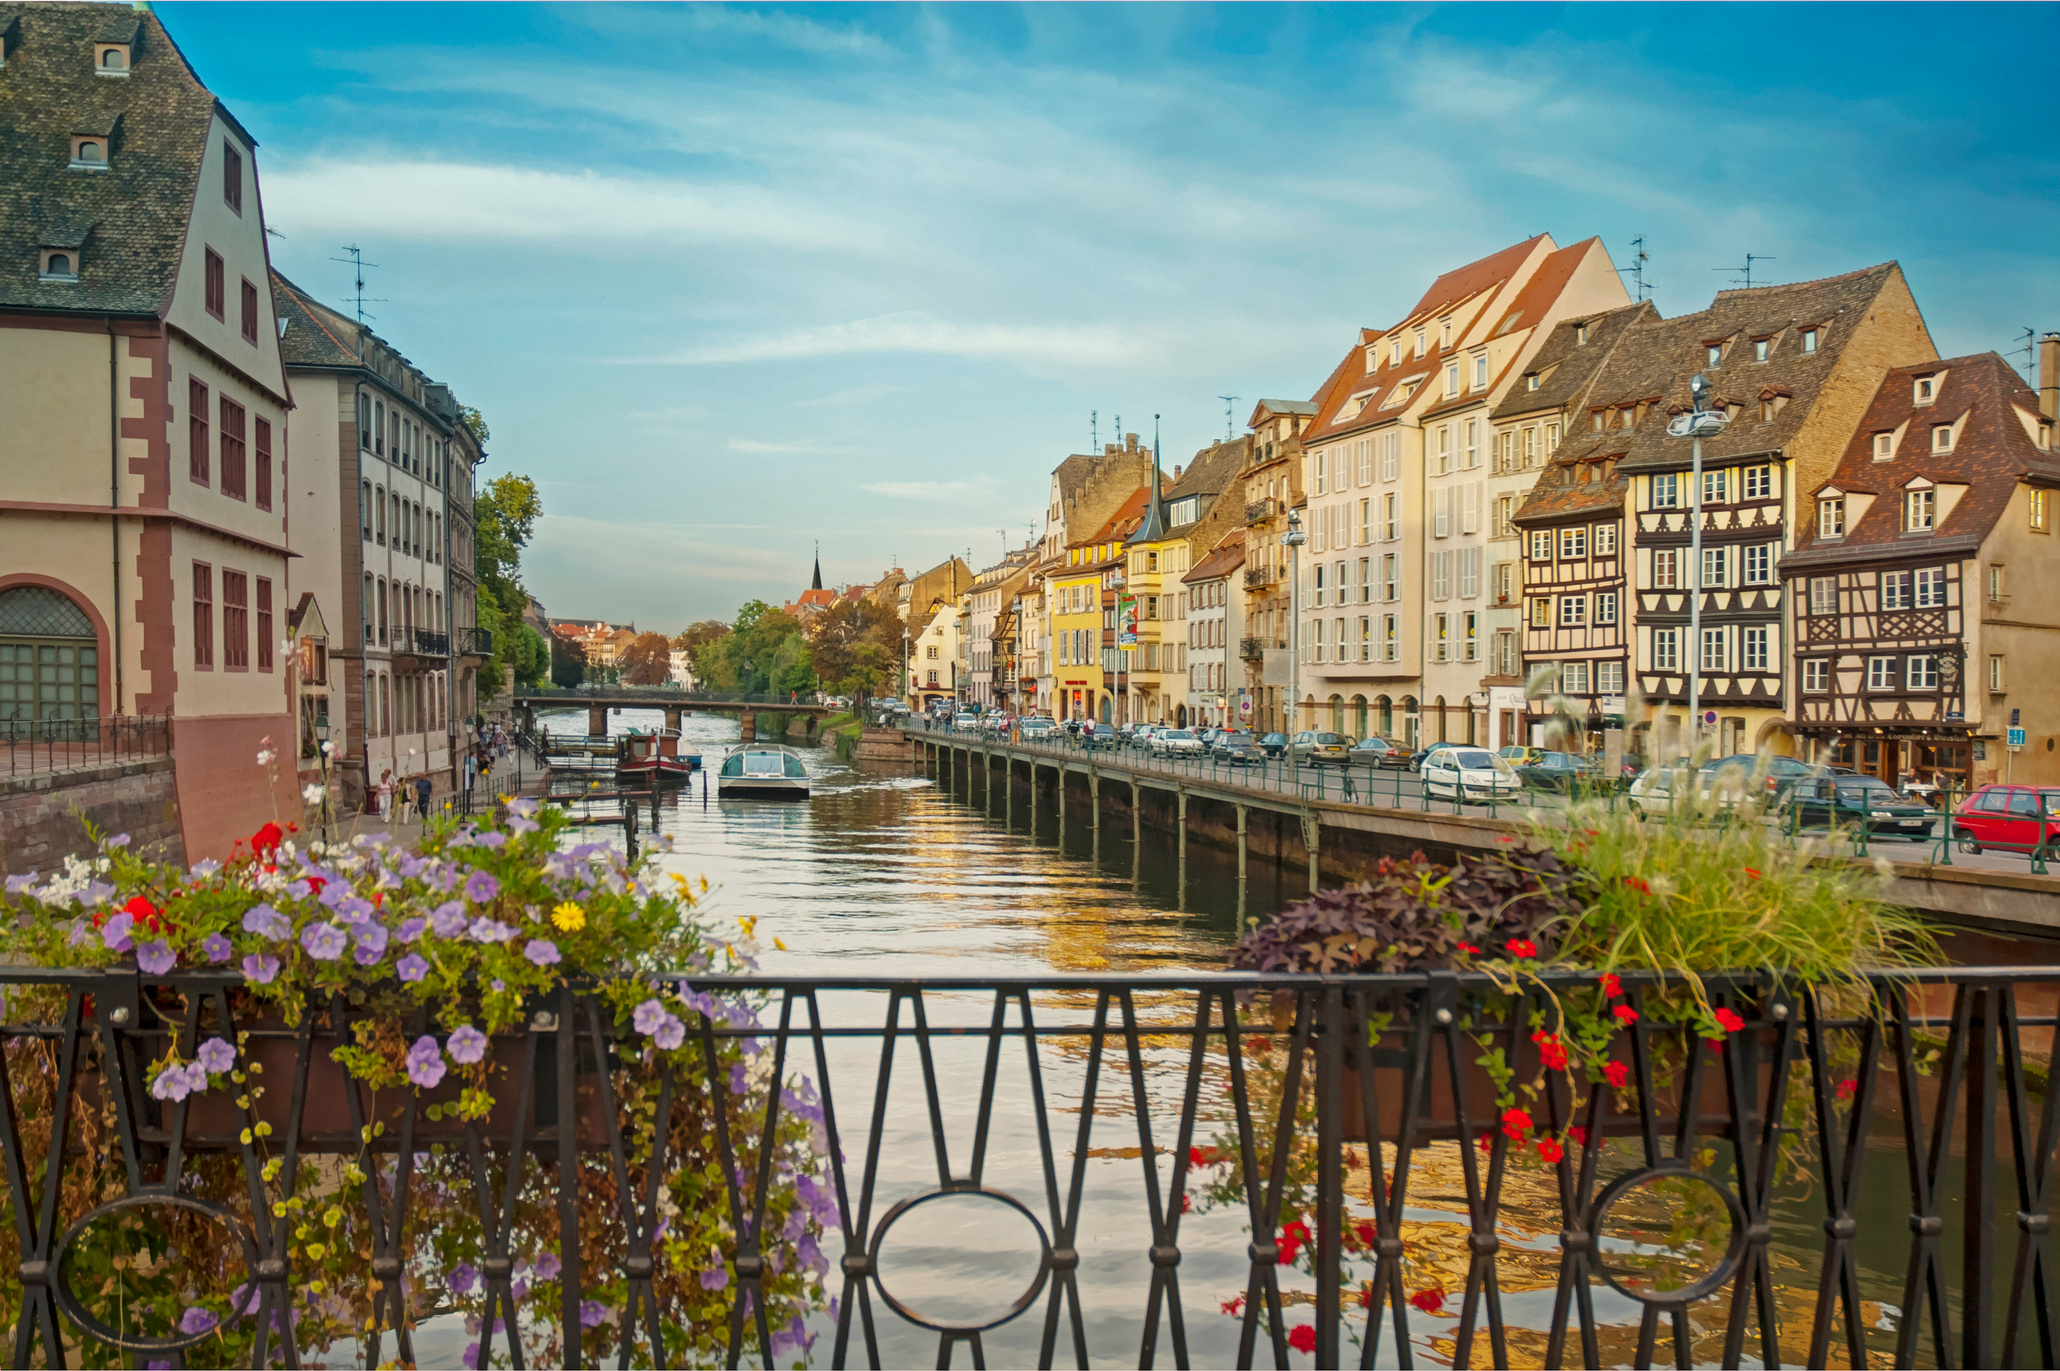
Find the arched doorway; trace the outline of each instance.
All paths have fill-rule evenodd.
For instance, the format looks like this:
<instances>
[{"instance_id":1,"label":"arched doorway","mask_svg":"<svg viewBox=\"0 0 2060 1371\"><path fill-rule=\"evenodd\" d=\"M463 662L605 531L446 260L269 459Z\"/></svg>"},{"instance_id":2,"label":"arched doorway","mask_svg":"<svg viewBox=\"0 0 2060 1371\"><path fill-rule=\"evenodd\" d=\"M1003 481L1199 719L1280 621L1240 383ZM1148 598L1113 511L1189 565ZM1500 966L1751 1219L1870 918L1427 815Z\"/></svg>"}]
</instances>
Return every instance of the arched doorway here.
<instances>
[{"instance_id":1,"label":"arched doorway","mask_svg":"<svg viewBox=\"0 0 2060 1371\"><path fill-rule=\"evenodd\" d=\"M1330 718L1329 727L1332 732L1342 733L1344 728L1344 702L1341 694L1333 693L1329 698L1329 704Z\"/></svg>"},{"instance_id":2,"label":"arched doorway","mask_svg":"<svg viewBox=\"0 0 2060 1371\"><path fill-rule=\"evenodd\" d=\"M1290 733L1306 730L1315 726L1317 705L1313 694L1305 694L1304 700L1290 729Z\"/></svg>"},{"instance_id":3,"label":"arched doorway","mask_svg":"<svg viewBox=\"0 0 2060 1371\"><path fill-rule=\"evenodd\" d=\"M1407 746L1413 750L1421 746L1422 723L1417 700L1415 696L1404 696L1402 701L1404 740Z\"/></svg>"},{"instance_id":4,"label":"arched doorway","mask_svg":"<svg viewBox=\"0 0 2060 1371\"><path fill-rule=\"evenodd\" d=\"M1185 704L1176 706L1175 715L1176 727L1185 728L1187 724L1187 710Z\"/></svg>"},{"instance_id":5,"label":"arched doorway","mask_svg":"<svg viewBox=\"0 0 2060 1371\"><path fill-rule=\"evenodd\" d=\"M1364 694L1355 694L1352 700L1353 736L1362 739L1367 736L1368 717L1368 702Z\"/></svg>"},{"instance_id":6,"label":"arched doorway","mask_svg":"<svg viewBox=\"0 0 2060 1371\"><path fill-rule=\"evenodd\" d=\"M1105 695L1101 701L1099 722L1108 723L1112 720L1111 698Z\"/></svg>"},{"instance_id":7,"label":"arched doorway","mask_svg":"<svg viewBox=\"0 0 2060 1371\"><path fill-rule=\"evenodd\" d=\"M1445 699L1442 695L1436 698L1433 708L1436 732L1434 741L1443 742L1448 740L1447 727L1447 712Z\"/></svg>"},{"instance_id":8,"label":"arched doorway","mask_svg":"<svg viewBox=\"0 0 2060 1371\"><path fill-rule=\"evenodd\" d=\"M1379 735L1388 740L1394 737L1393 701L1387 694L1377 696L1376 705Z\"/></svg>"},{"instance_id":9,"label":"arched doorway","mask_svg":"<svg viewBox=\"0 0 2060 1371\"><path fill-rule=\"evenodd\" d=\"M96 719L101 714L99 636L93 620L79 604L54 587L32 584L0 589L0 721Z\"/></svg>"}]
</instances>

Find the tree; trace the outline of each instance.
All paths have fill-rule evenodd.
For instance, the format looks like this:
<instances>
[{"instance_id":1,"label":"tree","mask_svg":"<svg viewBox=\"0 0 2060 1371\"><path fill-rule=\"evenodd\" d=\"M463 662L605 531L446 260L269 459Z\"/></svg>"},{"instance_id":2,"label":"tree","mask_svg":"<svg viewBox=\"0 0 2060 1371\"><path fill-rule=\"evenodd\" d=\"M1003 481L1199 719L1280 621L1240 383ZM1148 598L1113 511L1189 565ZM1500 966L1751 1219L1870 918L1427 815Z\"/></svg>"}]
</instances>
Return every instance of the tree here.
<instances>
[{"instance_id":1,"label":"tree","mask_svg":"<svg viewBox=\"0 0 2060 1371\"><path fill-rule=\"evenodd\" d=\"M459 418L482 448L489 439L490 430L480 411L473 406L461 406Z\"/></svg>"},{"instance_id":2,"label":"tree","mask_svg":"<svg viewBox=\"0 0 2060 1371\"><path fill-rule=\"evenodd\" d=\"M550 645L550 672L553 683L562 688L573 689L582 684L586 677L588 662L583 644L562 634L553 633Z\"/></svg>"},{"instance_id":3,"label":"tree","mask_svg":"<svg viewBox=\"0 0 2060 1371\"><path fill-rule=\"evenodd\" d=\"M892 609L880 604L862 600L838 602L817 618L808 641L811 659L822 679L837 688L856 689L848 679L856 663L856 650L869 643L885 652L899 652L900 619Z\"/></svg>"},{"instance_id":4,"label":"tree","mask_svg":"<svg viewBox=\"0 0 2060 1371\"><path fill-rule=\"evenodd\" d=\"M526 687L540 686L549 672L551 663L550 647L534 629L525 624L520 626L520 632L510 636L512 663L517 683ZM497 659L502 655L497 645Z\"/></svg>"},{"instance_id":5,"label":"tree","mask_svg":"<svg viewBox=\"0 0 2060 1371\"><path fill-rule=\"evenodd\" d=\"M673 638L672 645L679 650L688 653L690 661L703 645L729 634L731 630L730 625L714 620L705 620L694 623Z\"/></svg>"},{"instance_id":6,"label":"tree","mask_svg":"<svg viewBox=\"0 0 2060 1371\"><path fill-rule=\"evenodd\" d=\"M619 663L623 682L635 685L662 685L670 679L670 659L671 643L664 635L654 632L642 632L621 653Z\"/></svg>"},{"instance_id":7,"label":"tree","mask_svg":"<svg viewBox=\"0 0 2060 1371\"><path fill-rule=\"evenodd\" d=\"M838 683L853 696L855 709L862 711L866 702L876 694L889 679L896 662L881 646L871 642L861 642L852 650L853 663Z\"/></svg>"},{"instance_id":8,"label":"tree","mask_svg":"<svg viewBox=\"0 0 2060 1371\"><path fill-rule=\"evenodd\" d=\"M535 671L531 681L540 681L550 666L550 647L532 630L527 630L534 644L513 630L522 625L529 598L520 581L520 557L543 510L534 482L526 476L505 475L490 481L475 502L475 567L481 601L493 600L497 665L515 670L520 681L526 668ZM488 627L487 616L482 611L481 624Z\"/></svg>"}]
</instances>

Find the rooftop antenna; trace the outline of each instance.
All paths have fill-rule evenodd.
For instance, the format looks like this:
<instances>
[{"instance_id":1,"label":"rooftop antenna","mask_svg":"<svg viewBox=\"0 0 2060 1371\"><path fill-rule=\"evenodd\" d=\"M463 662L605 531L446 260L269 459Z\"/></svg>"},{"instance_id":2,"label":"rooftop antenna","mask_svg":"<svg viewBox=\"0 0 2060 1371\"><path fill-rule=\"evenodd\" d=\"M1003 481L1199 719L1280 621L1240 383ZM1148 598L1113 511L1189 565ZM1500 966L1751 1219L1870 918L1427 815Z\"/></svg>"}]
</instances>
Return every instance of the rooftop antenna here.
<instances>
[{"instance_id":1,"label":"rooftop antenna","mask_svg":"<svg viewBox=\"0 0 2060 1371\"><path fill-rule=\"evenodd\" d=\"M1005 560L1009 553L1009 549L1007 535L1008 530L1004 527L997 530L998 536L1001 542L1002 556Z\"/></svg>"},{"instance_id":2,"label":"rooftop antenna","mask_svg":"<svg viewBox=\"0 0 2060 1371\"><path fill-rule=\"evenodd\" d=\"M1098 411L1090 411L1091 434L1091 442L1089 451L1091 455L1099 452L1100 448L1098 434Z\"/></svg>"},{"instance_id":3,"label":"rooftop antenna","mask_svg":"<svg viewBox=\"0 0 2060 1371\"><path fill-rule=\"evenodd\" d=\"M1646 250L1646 237L1641 234L1631 240L1630 244L1634 251L1632 265L1617 269L1620 275L1627 274L1632 277L1635 302L1643 302L1647 297L1649 289L1644 276L1645 263L1650 260L1649 254Z\"/></svg>"},{"instance_id":4,"label":"rooftop antenna","mask_svg":"<svg viewBox=\"0 0 2060 1371\"><path fill-rule=\"evenodd\" d=\"M1752 288L1752 267L1754 262L1779 260L1771 256L1756 256L1748 252L1742 269L1737 267L1718 267L1711 270L1733 272L1742 270L1742 279L1734 277L1732 283L1748 289Z\"/></svg>"},{"instance_id":5,"label":"rooftop antenna","mask_svg":"<svg viewBox=\"0 0 2060 1371\"><path fill-rule=\"evenodd\" d=\"M1234 407L1240 397L1228 395L1222 395L1217 397L1225 402L1225 417L1226 423L1225 442L1233 441L1233 425Z\"/></svg>"},{"instance_id":6,"label":"rooftop antenna","mask_svg":"<svg viewBox=\"0 0 2060 1371\"><path fill-rule=\"evenodd\" d=\"M361 249L355 244L343 246L340 251L351 254L347 257L337 257L329 260L353 264L355 280L354 310L358 324L362 327L368 319L376 320L376 316L368 315L364 308L369 299L363 295L366 282L362 272L368 267L376 268L379 264L363 262ZM370 303L384 303L383 299L373 298Z\"/></svg>"},{"instance_id":7,"label":"rooftop antenna","mask_svg":"<svg viewBox=\"0 0 2060 1371\"><path fill-rule=\"evenodd\" d=\"M2036 332L2028 327L2021 331L2022 345L2004 355L2012 357L2022 354L2027 358L2022 368L2025 373L2028 383L2037 389L2036 362Z\"/></svg>"},{"instance_id":8,"label":"rooftop antenna","mask_svg":"<svg viewBox=\"0 0 2060 1371\"><path fill-rule=\"evenodd\" d=\"M1114 435L1116 442L1120 445L1123 440L1123 434L1120 414L1113 415L1114 421Z\"/></svg>"}]
</instances>

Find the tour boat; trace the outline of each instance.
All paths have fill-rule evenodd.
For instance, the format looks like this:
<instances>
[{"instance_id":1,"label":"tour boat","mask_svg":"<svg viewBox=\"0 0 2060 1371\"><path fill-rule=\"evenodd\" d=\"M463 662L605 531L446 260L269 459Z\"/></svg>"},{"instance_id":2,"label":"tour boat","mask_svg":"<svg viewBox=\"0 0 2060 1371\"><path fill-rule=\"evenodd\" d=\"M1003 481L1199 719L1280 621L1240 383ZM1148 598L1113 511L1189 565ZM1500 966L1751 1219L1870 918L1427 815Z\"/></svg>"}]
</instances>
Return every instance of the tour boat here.
<instances>
[{"instance_id":1,"label":"tour boat","mask_svg":"<svg viewBox=\"0 0 2060 1371\"><path fill-rule=\"evenodd\" d=\"M662 783L685 783L700 765L700 756L679 753L679 730L667 729L656 732L635 732L622 736L616 768L618 779L627 782L649 782L654 776Z\"/></svg>"},{"instance_id":2,"label":"tour boat","mask_svg":"<svg viewBox=\"0 0 2060 1371\"><path fill-rule=\"evenodd\" d=\"M801 755L793 749L775 744L748 743L735 748L724 758L717 776L717 794L726 798L805 799L809 796L809 777Z\"/></svg>"}]
</instances>

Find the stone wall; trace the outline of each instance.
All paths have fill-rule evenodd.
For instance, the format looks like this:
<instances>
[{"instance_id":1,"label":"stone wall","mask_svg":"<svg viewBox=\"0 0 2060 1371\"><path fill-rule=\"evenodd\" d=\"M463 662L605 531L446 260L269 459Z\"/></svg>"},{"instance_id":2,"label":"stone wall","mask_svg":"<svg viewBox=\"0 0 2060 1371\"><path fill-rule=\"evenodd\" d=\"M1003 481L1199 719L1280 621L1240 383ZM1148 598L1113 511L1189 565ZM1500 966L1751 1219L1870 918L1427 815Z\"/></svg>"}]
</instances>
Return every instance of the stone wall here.
<instances>
[{"instance_id":1,"label":"stone wall","mask_svg":"<svg viewBox=\"0 0 2060 1371\"><path fill-rule=\"evenodd\" d=\"M88 820L104 834L129 833L135 850L149 858L186 863L172 758L154 757L64 772L0 778L0 874L56 870L68 855L89 853L94 846L85 829Z\"/></svg>"}]
</instances>

